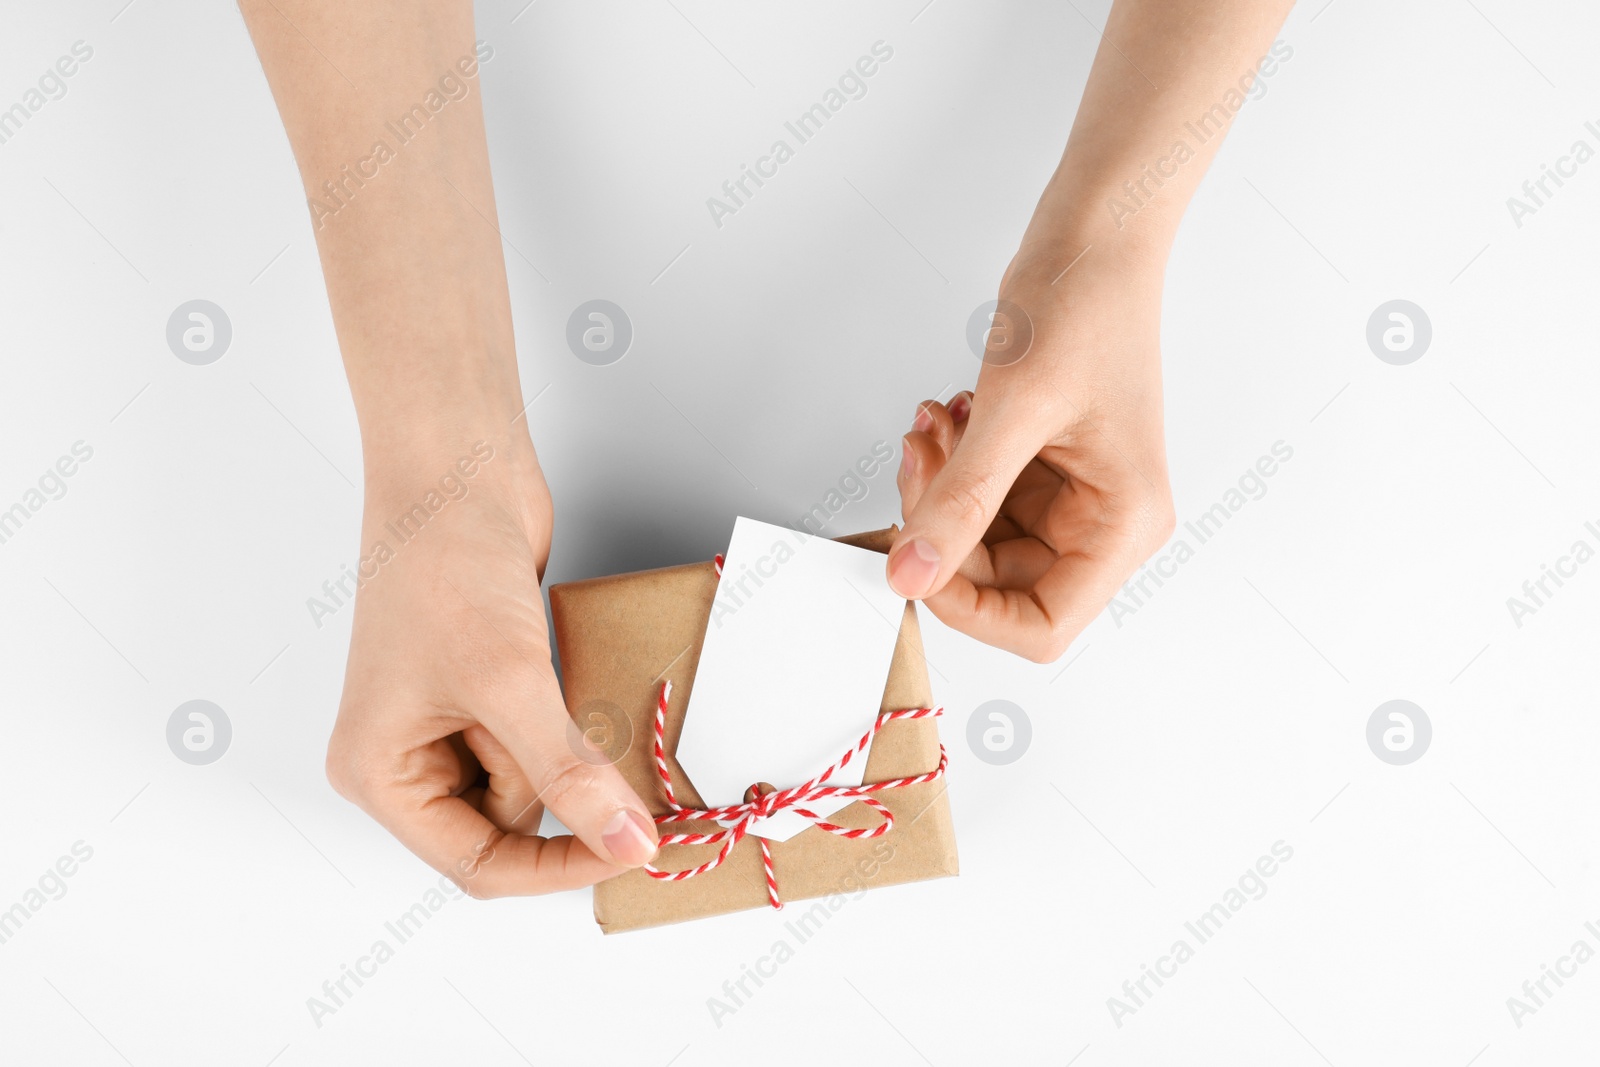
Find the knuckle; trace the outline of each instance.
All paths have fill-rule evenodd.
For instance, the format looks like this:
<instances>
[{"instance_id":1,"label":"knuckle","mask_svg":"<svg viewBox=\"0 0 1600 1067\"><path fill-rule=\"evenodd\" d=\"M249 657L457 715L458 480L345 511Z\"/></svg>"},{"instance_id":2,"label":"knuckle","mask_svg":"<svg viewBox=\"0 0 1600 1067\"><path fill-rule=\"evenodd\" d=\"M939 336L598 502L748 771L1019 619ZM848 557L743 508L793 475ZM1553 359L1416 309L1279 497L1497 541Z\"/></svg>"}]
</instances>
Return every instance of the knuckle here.
<instances>
[{"instance_id":1,"label":"knuckle","mask_svg":"<svg viewBox=\"0 0 1600 1067\"><path fill-rule=\"evenodd\" d=\"M1025 650L1024 657L1035 663L1042 664L1049 664L1058 660L1070 646L1071 640L1063 634L1047 633Z\"/></svg>"},{"instance_id":2,"label":"knuckle","mask_svg":"<svg viewBox=\"0 0 1600 1067\"><path fill-rule=\"evenodd\" d=\"M1164 492L1148 506L1149 523L1152 533L1152 538L1156 547L1170 539L1177 527L1177 518L1171 492Z\"/></svg>"},{"instance_id":3,"label":"knuckle","mask_svg":"<svg viewBox=\"0 0 1600 1067\"><path fill-rule=\"evenodd\" d=\"M513 677L520 675L525 664L509 641L496 635L488 635L470 631L457 638L454 658L464 679L477 692L495 691L507 685Z\"/></svg>"},{"instance_id":4,"label":"knuckle","mask_svg":"<svg viewBox=\"0 0 1600 1067\"><path fill-rule=\"evenodd\" d=\"M989 498L993 480L991 475L981 473L961 471L952 474L936 501L936 512L938 517L965 528L969 528L983 525L987 515L986 503Z\"/></svg>"},{"instance_id":5,"label":"knuckle","mask_svg":"<svg viewBox=\"0 0 1600 1067\"><path fill-rule=\"evenodd\" d=\"M501 693L524 684L537 672L536 661L548 658L548 642L542 614L534 618L531 608L523 605L487 604L475 605L457 602L445 616L445 629L450 635L444 648L462 681L474 692L480 694Z\"/></svg>"},{"instance_id":6,"label":"knuckle","mask_svg":"<svg viewBox=\"0 0 1600 1067\"><path fill-rule=\"evenodd\" d=\"M548 807L559 809L567 802L593 791L599 786L600 768L565 753L563 758L553 761L548 773L547 784L540 794Z\"/></svg>"},{"instance_id":7,"label":"knuckle","mask_svg":"<svg viewBox=\"0 0 1600 1067\"><path fill-rule=\"evenodd\" d=\"M495 859L497 846L508 836L502 831L496 830L475 847L471 856L462 858L439 870L468 896L476 900L487 900L500 897L504 893L493 880L482 877L484 871Z\"/></svg>"},{"instance_id":8,"label":"knuckle","mask_svg":"<svg viewBox=\"0 0 1600 1067\"><path fill-rule=\"evenodd\" d=\"M464 895L471 899L482 901L496 898L499 894L483 880L476 877L476 871L466 873L453 866L441 869L440 873L450 880Z\"/></svg>"},{"instance_id":9,"label":"knuckle","mask_svg":"<svg viewBox=\"0 0 1600 1067\"><path fill-rule=\"evenodd\" d=\"M451 871L444 872L461 890L469 898L480 901L494 899L501 895L487 879L478 877L479 870L475 868L469 872Z\"/></svg>"},{"instance_id":10,"label":"knuckle","mask_svg":"<svg viewBox=\"0 0 1600 1067\"><path fill-rule=\"evenodd\" d=\"M361 792L358 762L348 740L337 730L330 738L324 765L325 776L330 785L340 797L353 803L357 802Z\"/></svg>"},{"instance_id":11,"label":"knuckle","mask_svg":"<svg viewBox=\"0 0 1600 1067\"><path fill-rule=\"evenodd\" d=\"M525 653L505 639L495 635L493 641L473 642L471 654L456 659L461 666L460 678L468 693L490 705L513 704L523 700L538 686L540 679L530 653Z\"/></svg>"},{"instance_id":12,"label":"knuckle","mask_svg":"<svg viewBox=\"0 0 1600 1067\"><path fill-rule=\"evenodd\" d=\"M1135 501L1122 524L1118 539L1126 550L1138 557L1137 562L1142 562L1169 541L1177 527L1177 516L1170 491L1152 491Z\"/></svg>"}]
</instances>

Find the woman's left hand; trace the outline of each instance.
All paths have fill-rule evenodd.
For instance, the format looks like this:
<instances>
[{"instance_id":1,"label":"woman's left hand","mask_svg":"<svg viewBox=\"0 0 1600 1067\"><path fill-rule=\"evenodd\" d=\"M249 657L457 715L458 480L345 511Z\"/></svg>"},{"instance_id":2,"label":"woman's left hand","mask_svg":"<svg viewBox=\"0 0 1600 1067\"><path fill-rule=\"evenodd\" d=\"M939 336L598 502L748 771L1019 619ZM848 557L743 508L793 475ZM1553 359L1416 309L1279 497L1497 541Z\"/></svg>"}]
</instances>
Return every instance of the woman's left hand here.
<instances>
[{"instance_id":1,"label":"woman's left hand","mask_svg":"<svg viewBox=\"0 0 1600 1067\"><path fill-rule=\"evenodd\" d=\"M1094 258L1092 249L1070 270L1059 255L1019 256L1002 282L998 309L975 391L958 393L947 405L929 400L918 406L898 477L905 522L890 551L888 573L893 588L908 598L922 600L947 626L1040 663L1057 659L1134 571L1170 537L1175 521L1164 450L1159 340L1161 265Z\"/></svg>"}]
</instances>

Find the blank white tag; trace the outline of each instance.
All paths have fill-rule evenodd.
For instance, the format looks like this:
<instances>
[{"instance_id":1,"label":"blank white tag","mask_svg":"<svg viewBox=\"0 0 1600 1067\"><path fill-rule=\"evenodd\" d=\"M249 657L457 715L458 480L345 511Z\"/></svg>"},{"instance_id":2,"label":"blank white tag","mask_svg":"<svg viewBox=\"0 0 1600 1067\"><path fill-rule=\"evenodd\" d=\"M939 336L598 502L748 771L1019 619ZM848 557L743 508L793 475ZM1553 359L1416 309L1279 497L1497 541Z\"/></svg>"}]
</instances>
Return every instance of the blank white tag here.
<instances>
[{"instance_id":1,"label":"blank white tag","mask_svg":"<svg viewBox=\"0 0 1600 1067\"><path fill-rule=\"evenodd\" d=\"M708 807L742 803L748 786L764 781L781 790L805 783L836 761L871 728L879 712L905 603L887 584L883 554L739 516L727 553L676 755ZM751 833L784 841L814 824L790 811L754 823ZM862 785L867 752L829 780L830 785ZM806 805L824 817L852 802L837 800Z\"/></svg>"}]
</instances>

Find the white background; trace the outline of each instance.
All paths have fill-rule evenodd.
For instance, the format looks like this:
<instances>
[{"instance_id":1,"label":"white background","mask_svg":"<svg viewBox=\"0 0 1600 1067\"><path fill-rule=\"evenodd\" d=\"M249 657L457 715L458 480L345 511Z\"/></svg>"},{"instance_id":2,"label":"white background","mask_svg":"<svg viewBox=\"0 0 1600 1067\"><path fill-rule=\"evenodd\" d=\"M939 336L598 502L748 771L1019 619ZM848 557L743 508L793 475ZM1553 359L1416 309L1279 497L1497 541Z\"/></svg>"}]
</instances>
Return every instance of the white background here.
<instances>
[{"instance_id":1,"label":"white background","mask_svg":"<svg viewBox=\"0 0 1600 1067\"><path fill-rule=\"evenodd\" d=\"M1281 34L1295 52L1244 112L1189 214L1170 265L1164 323L1169 449L1180 523L1197 517L1279 440L1294 458L1134 616L1095 623L1058 665L1031 666L925 622L948 746L962 876L854 900L720 1028L706 1001L772 948L785 918L766 911L602 940L586 894L449 905L319 1028L306 1007L435 877L324 783L321 758L341 685L349 609L316 629L304 602L357 553L359 444L292 157L240 18L228 3L109 0L7 7L0 32L0 108L81 39L94 57L0 152L0 508L12 505L78 439L95 455L0 553L0 699L5 715L0 908L10 907L79 839L94 855L0 952L0 1042L8 1062L81 1064L592 1063L642 1065L826 1061L956 1065L1005 1052L1053 1063L1547 1064L1593 1055L1600 1032L1600 962L1589 963L1518 1029L1505 1002L1600 919L1596 879L1595 564L1517 628L1505 603L1597 520L1593 237L1600 208L1600 163L1589 164L1519 229L1504 202L1600 118L1590 5L1348 0L1302 6ZM974 382L966 319L993 291L1067 134L1108 5L957 1L788 4L482 0L478 33L496 49L482 76L525 387L559 512L551 580L709 558L737 512L782 523L809 509L876 440L899 441L918 401ZM880 39L895 56L747 207L716 229L704 203ZM1116 1026L1106 1004L1280 839L1294 858L1138 1012ZM596 296L624 306L637 334L625 360L597 369L566 351L567 314ZM222 305L235 330L227 356L207 368L179 363L164 340L171 310L194 297ZM1380 363L1364 341L1368 314L1392 297L1416 301L1433 321L1432 348L1409 367ZM1014 700L1032 719L1032 748L1009 767L980 763L964 741L968 716L989 699ZM235 735L221 762L189 767L166 747L167 716L195 697L224 707ZM1435 738L1418 763L1390 767L1366 747L1368 715L1394 697L1426 708ZM829 531L876 528L897 517L891 469Z\"/></svg>"}]
</instances>

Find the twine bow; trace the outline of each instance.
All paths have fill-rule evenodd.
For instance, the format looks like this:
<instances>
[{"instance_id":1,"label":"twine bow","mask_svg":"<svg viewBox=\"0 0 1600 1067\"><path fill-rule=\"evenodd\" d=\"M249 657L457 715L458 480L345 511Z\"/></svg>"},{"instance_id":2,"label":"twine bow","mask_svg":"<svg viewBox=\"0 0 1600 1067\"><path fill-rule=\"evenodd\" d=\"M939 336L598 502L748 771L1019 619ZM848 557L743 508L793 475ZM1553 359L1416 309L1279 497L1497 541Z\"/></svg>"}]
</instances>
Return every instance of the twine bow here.
<instances>
[{"instance_id":1,"label":"twine bow","mask_svg":"<svg viewBox=\"0 0 1600 1067\"><path fill-rule=\"evenodd\" d=\"M695 867L679 871L663 871L648 863L644 868L649 877L670 881L686 880L711 871L722 864L756 821L787 810L810 820L819 830L850 839L868 839L883 836L894 827L894 814L873 793L935 781L944 775L949 761L941 743L939 766L925 774L854 786L829 786L826 782L864 752L877 733L890 722L941 716L943 707L917 708L882 712L856 745L821 773L799 786L765 791L760 783L752 786L746 803L703 809L686 808L677 801L666 761L664 746L665 718L672 687L670 680L660 690L654 724L654 758L671 813L656 817L657 825L711 820L724 826L714 833L671 832L660 835L660 845L722 844L716 856ZM835 825L805 806L826 799L859 800L881 817L879 824L866 828L852 828ZM776 909L783 907L767 839L758 835L770 905Z\"/></svg>"}]
</instances>

